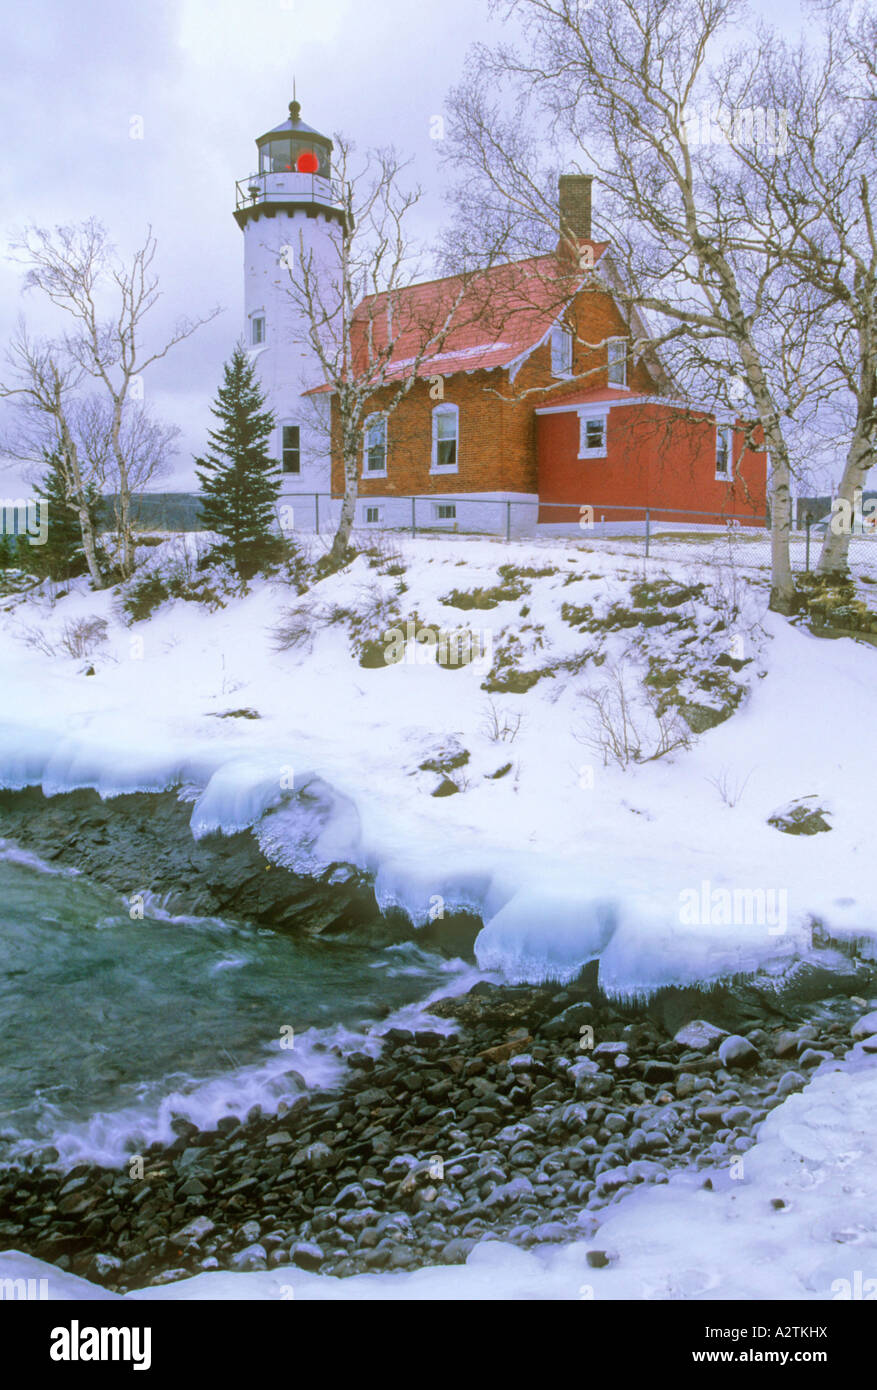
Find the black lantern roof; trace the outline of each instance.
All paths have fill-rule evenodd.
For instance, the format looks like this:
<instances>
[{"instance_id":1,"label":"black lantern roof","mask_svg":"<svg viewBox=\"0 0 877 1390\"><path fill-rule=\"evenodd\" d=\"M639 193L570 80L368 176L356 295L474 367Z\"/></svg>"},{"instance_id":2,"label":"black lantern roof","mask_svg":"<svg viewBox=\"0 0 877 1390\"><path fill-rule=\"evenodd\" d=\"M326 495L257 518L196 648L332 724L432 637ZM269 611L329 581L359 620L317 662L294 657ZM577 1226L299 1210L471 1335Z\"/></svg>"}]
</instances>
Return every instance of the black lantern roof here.
<instances>
[{"instance_id":1,"label":"black lantern roof","mask_svg":"<svg viewBox=\"0 0 877 1390\"><path fill-rule=\"evenodd\" d=\"M319 143L328 151L333 150L333 142L326 136L315 130L300 119L301 105L296 99L289 103L290 118L268 132L258 137L256 141L257 148L281 136L293 136L305 139L313 143Z\"/></svg>"}]
</instances>

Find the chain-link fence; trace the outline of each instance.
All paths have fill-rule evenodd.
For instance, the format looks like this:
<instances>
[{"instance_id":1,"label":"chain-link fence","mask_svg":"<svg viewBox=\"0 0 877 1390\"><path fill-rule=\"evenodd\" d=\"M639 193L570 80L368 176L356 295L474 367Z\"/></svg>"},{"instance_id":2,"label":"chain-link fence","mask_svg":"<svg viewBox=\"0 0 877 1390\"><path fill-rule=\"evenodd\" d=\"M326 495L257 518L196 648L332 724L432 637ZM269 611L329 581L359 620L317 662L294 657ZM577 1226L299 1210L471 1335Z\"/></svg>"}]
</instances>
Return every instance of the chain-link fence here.
<instances>
[{"instance_id":1,"label":"chain-link fence","mask_svg":"<svg viewBox=\"0 0 877 1390\"><path fill-rule=\"evenodd\" d=\"M771 562L770 522L767 516L581 502L575 503L496 497L424 494L357 500L354 527L360 540L370 532L499 536L507 539L576 539L621 553L649 559L733 564L740 568L769 575ZM338 524L341 500L323 493L287 493L278 500L278 518L283 531L332 532ZM793 570L816 569L828 522L814 523L802 513L800 525L793 526L790 538L790 554ZM877 533L863 529L850 537L850 568L866 580L877 582Z\"/></svg>"},{"instance_id":2,"label":"chain-link fence","mask_svg":"<svg viewBox=\"0 0 877 1390\"><path fill-rule=\"evenodd\" d=\"M412 535L480 535L514 539L575 539L616 552L655 560L727 563L767 576L770 571L770 520L765 516L581 502L575 503L489 496L423 494L357 499L354 526L360 544L369 531ZM339 520L341 500L329 493L282 493L277 502L278 525L284 533L333 534ZM145 530L191 531L200 529L200 499L197 493L139 494L135 507L136 523ZM791 563L795 570L816 569L829 521L812 522L805 509L799 507L790 540ZM862 525L850 538L850 569L866 582L877 582L877 533ZM111 499L105 499L107 526L111 516Z\"/></svg>"}]
</instances>

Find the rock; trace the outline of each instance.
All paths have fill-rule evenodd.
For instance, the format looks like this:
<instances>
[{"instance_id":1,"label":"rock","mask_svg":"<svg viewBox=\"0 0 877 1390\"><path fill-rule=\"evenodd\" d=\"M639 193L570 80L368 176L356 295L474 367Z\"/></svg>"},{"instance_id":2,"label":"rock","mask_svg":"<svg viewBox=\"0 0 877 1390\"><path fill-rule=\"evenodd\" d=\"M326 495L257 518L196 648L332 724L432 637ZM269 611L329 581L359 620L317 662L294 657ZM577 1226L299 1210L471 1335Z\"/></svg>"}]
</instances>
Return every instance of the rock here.
<instances>
[{"instance_id":1,"label":"rock","mask_svg":"<svg viewBox=\"0 0 877 1390\"><path fill-rule=\"evenodd\" d=\"M311 1242L298 1242L291 1248L291 1262L301 1269L312 1272L318 1270L325 1260L325 1254L320 1246Z\"/></svg>"},{"instance_id":2,"label":"rock","mask_svg":"<svg viewBox=\"0 0 877 1390\"><path fill-rule=\"evenodd\" d=\"M858 1019L851 1029L851 1037L859 1039L877 1035L877 1012L872 1012Z\"/></svg>"},{"instance_id":3,"label":"rock","mask_svg":"<svg viewBox=\"0 0 877 1390\"><path fill-rule=\"evenodd\" d=\"M361 1184L354 1182L344 1186L338 1193L334 1200L335 1207L352 1207L359 1201L365 1199L365 1191Z\"/></svg>"},{"instance_id":4,"label":"rock","mask_svg":"<svg viewBox=\"0 0 877 1390\"><path fill-rule=\"evenodd\" d=\"M621 1166L604 1170L597 1179L596 1187L599 1194L604 1195L615 1191L627 1184L630 1180L629 1169L625 1166Z\"/></svg>"},{"instance_id":5,"label":"rock","mask_svg":"<svg viewBox=\"0 0 877 1390\"><path fill-rule=\"evenodd\" d=\"M648 1084L658 1084L676 1079L677 1071L675 1064L662 1061L650 1060L645 1063L642 1074L644 1081Z\"/></svg>"},{"instance_id":6,"label":"rock","mask_svg":"<svg viewBox=\"0 0 877 1390\"><path fill-rule=\"evenodd\" d=\"M195 1218L177 1231L171 1235L171 1239L176 1245L183 1246L190 1244L198 1244L216 1229L215 1222L205 1217L201 1216ZM257 1238L259 1233L257 1223L252 1223L257 1226L253 1239Z\"/></svg>"},{"instance_id":7,"label":"rock","mask_svg":"<svg viewBox=\"0 0 877 1390\"><path fill-rule=\"evenodd\" d=\"M518 1176L509 1182L500 1185L493 1189L484 1202L484 1206L489 1208L510 1205L533 1195L534 1191L533 1185L526 1176Z\"/></svg>"},{"instance_id":8,"label":"rock","mask_svg":"<svg viewBox=\"0 0 877 1390\"><path fill-rule=\"evenodd\" d=\"M805 1084L805 1078L795 1071L788 1071L781 1077L776 1086L774 1092L775 1096L782 1098L802 1088Z\"/></svg>"},{"instance_id":9,"label":"rock","mask_svg":"<svg viewBox=\"0 0 877 1390\"><path fill-rule=\"evenodd\" d=\"M684 1072L677 1076L676 1081L675 1092L677 1099L687 1099L697 1092L698 1084L698 1077L692 1073Z\"/></svg>"},{"instance_id":10,"label":"rock","mask_svg":"<svg viewBox=\"0 0 877 1390\"><path fill-rule=\"evenodd\" d=\"M629 1044L625 1042L615 1041L605 1041L598 1044L593 1050L591 1054L592 1057L604 1056L614 1058L619 1055L628 1053L629 1048Z\"/></svg>"},{"instance_id":11,"label":"rock","mask_svg":"<svg viewBox=\"0 0 877 1390\"><path fill-rule=\"evenodd\" d=\"M88 1277L94 1281L101 1282L122 1268L122 1261L118 1258L105 1253L97 1253L92 1258L89 1265Z\"/></svg>"},{"instance_id":12,"label":"rock","mask_svg":"<svg viewBox=\"0 0 877 1390\"><path fill-rule=\"evenodd\" d=\"M289 1132L284 1130L279 1130L268 1135L265 1141L266 1145L270 1147L284 1146L292 1143L293 1139Z\"/></svg>"},{"instance_id":13,"label":"rock","mask_svg":"<svg viewBox=\"0 0 877 1390\"><path fill-rule=\"evenodd\" d=\"M752 1112L749 1107L740 1105L730 1107L722 1113L722 1123L729 1128L735 1129L743 1126L751 1120Z\"/></svg>"},{"instance_id":14,"label":"rock","mask_svg":"<svg viewBox=\"0 0 877 1390\"><path fill-rule=\"evenodd\" d=\"M464 1262L477 1243L475 1239L458 1237L445 1244L441 1254L441 1259L444 1264L455 1264Z\"/></svg>"},{"instance_id":15,"label":"rock","mask_svg":"<svg viewBox=\"0 0 877 1390\"><path fill-rule=\"evenodd\" d=\"M798 1061L801 1066L809 1068L819 1066L822 1062L833 1060L833 1053L823 1050L807 1048L798 1056Z\"/></svg>"},{"instance_id":16,"label":"rock","mask_svg":"<svg viewBox=\"0 0 877 1390\"><path fill-rule=\"evenodd\" d=\"M740 1035L730 1035L723 1040L719 1046L719 1057L724 1067L731 1069L747 1069L755 1066L759 1060L759 1052L753 1045Z\"/></svg>"},{"instance_id":17,"label":"rock","mask_svg":"<svg viewBox=\"0 0 877 1390\"><path fill-rule=\"evenodd\" d=\"M514 1073L525 1072L525 1073L533 1071L536 1066L533 1056L524 1052L511 1057L507 1063L509 1070Z\"/></svg>"},{"instance_id":18,"label":"rock","mask_svg":"<svg viewBox=\"0 0 877 1390\"><path fill-rule=\"evenodd\" d=\"M592 1022L594 1015L593 1005L587 1002L579 1002L568 1007L545 1023L540 1030L544 1037L557 1038L578 1036L581 1027Z\"/></svg>"},{"instance_id":19,"label":"rock","mask_svg":"<svg viewBox=\"0 0 877 1390\"><path fill-rule=\"evenodd\" d=\"M674 1042L679 1046L690 1050L708 1052L714 1051L719 1045L722 1040L728 1036L727 1031L719 1028L705 1020L699 1019L691 1022L679 1029L674 1038Z\"/></svg>"},{"instance_id":20,"label":"rock","mask_svg":"<svg viewBox=\"0 0 877 1390\"><path fill-rule=\"evenodd\" d=\"M538 1224L531 1232L531 1239L533 1243L556 1243L569 1239L570 1232L559 1222L547 1222Z\"/></svg>"},{"instance_id":21,"label":"rock","mask_svg":"<svg viewBox=\"0 0 877 1390\"><path fill-rule=\"evenodd\" d=\"M190 1277L190 1270L181 1267L164 1270L160 1273L153 1276L149 1281L151 1286L161 1286L171 1284Z\"/></svg>"},{"instance_id":22,"label":"rock","mask_svg":"<svg viewBox=\"0 0 877 1390\"><path fill-rule=\"evenodd\" d=\"M238 1237L248 1243L252 1244L258 1240L260 1233L260 1225L258 1221L251 1220L244 1223L239 1229L237 1233Z\"/></svg>"},{"instance_id":23,"label":"rock","mask_svg":"<svg viewBox=\"0 0 877 1390\"><path fill-rule=\"evenodd\" d=\"M180 1193L187 1198L200 1197L206 1193L207 1189L203 1183L197 1177L192 1177L180 1186Z\"/></svg>"},{"instance_id":24,"label":"rock","mask_svg":"<svg viewBox=\"0 0 877 1390\"><path fill-rule=\"evenodd\" d=\"M608 1252L601 1250L592 1250L587 1252L586 1257L587 1264L592 1268L602 1268L606 1267L611 1263L613 1256Z\"/></svg>"},{"instance_id":25,"label":"rock","mask_svg":"<svg viewBox=\"0 0 877 1390\"><path fill-rule=\"evenodd\" d=\"M315 1142L307 1147L303 1152L303 1164L311 1172L323 1171L331 1165L333 1158L332 1150L325 1143Z\"/></svg>"},{"instance_id":26,"label":"rock","mask_svg":"<svg viewBox=\"0 0 877 1390\"><path fill-rule=\"evenodd\" d=\"M239 1271L250 1271L263 1270L267 1268L267 1253L262 1245L255 1242L232 1255L230 1263L232 1268Z\"/></svg>"},{"instance_id":27,"label":"rock","mask_svg":"<svg viewBox=\"0 0 877 1390\"><path fill-rule=\"evenodd\" d=\"M767 822L771 826L786 834L795 835L812 835L823 832L828 832L832 828L825 819L825 815L830 813L816 803L814 796L794 801L772 813Z\"/></svg>"}]
</instances>

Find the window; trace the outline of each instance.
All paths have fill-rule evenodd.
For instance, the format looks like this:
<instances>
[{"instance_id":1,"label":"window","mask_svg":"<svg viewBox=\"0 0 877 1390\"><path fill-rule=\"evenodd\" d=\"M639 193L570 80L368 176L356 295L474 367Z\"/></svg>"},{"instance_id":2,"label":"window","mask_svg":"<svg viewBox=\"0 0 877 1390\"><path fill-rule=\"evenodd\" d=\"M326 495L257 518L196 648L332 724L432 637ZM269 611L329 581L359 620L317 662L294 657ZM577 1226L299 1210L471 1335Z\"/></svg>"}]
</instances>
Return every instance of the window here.
<instances>
[{"instance_id":1,"label":"window","mask_svg":"<svg viewBox=\"0 0 877 1390\"><path fill-rule=\"evenodd\" d=\"M579 457L597 457L606 455L606 420L605 416L587 417L583 415L580 419L580 430Z\"/></svg>"},{"instance_id":2,"label":"window","mask_svg":"<svg viewBox=\"0 0 877 1390\"><path fill-rule=\"evenodd\" d=\"M440 520L456 520L456 504L436 504L436 517Z\"/></svg>"},{"instance_id":3,"label":"window","mask_svg":"<svg viewBox=\"0 0 877 1390\"><path fill-rule=\"evenodd\" d=\"M251 341L253 345L259 345L265 341L265 335L266 325L264 315L254 315L251 320Z\"/></svg>"},{"instance_id":4,"label":"window","mask_svg":"<svg viewBox=\"0 0 877 1390\"><path fill-rule=\"evenodd\" d=\"M731 427L718 426L716 433L716 480L731 481L731 465L732 431Z\"/></svg>"},{"instance_id":5,"label":"window","mask_svg":"<svg viewBox=\"0 0 877 1390\"><path fill-rule=\"evenodd\" d=\"M364 430L364 473L373 474L386 473L387 463L387 423L385 415L372 415L366 420Z\"/></svg>"},{"instance_id":6,"label":"window","mask_svg":"<svg viewBox=\"0 0 877 1390\"><path fill-rule=\"evenodd\" d=\"M364 519L366 523L378 523L381 519L381 509L377 506L367 506L364 510Z\"/></svg>"},{"instance_id":7,"label":"window","mask_svg":"<svg viewBox=\"0 0 877 1390\"><path fill-rule=\"evenodd\" d=\"M282 429L282 447L281 452L282 472L286 474L300 474L300 426L283 424Z\"/></svg>"},{"instance_id":8,"label":"window","mask_svg":"<svg viewBox=\"0 0 877 1390\"><path fill-rule=\"evenodd\" d=\"M552 329L551 338L551 369L554 376L570 375L572 371L573 353L573 335L570 329L562 324Z\"/></svg>"},{"instance_id":9,"label":"window","mask_svg":"<svg viewBox=\"0 0 877 1390\"><path fill-rule=\"evenodd\" d=\"M627 388L627 360L628 342L626 338L615 338L608 341L608 381L611 386Z\"/></svg>"},{"instance_id":10,"label":"window","mask_svg":"<svg viewBox=\"0 0 877 1390\"><path fill-rule=\"evenodd\" d=\"M459 413L457 406L447 404L435 407L432 414L432 468L457 471L458 461Z\"/></svg>"}]
</instances>

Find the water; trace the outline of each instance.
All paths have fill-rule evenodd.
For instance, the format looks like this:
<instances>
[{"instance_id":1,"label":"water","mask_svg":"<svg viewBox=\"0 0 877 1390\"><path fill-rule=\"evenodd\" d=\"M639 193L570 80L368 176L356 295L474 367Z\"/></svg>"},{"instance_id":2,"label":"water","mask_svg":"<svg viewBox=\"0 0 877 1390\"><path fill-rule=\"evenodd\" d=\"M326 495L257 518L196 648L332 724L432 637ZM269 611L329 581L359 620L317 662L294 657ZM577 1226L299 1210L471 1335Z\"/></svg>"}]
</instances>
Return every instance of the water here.
<instances>
[{"instance_id":1,"label":"water","mask_svg":"<svg viewBox=\"0 0 877 1390\"><path fill-rule=\"evenodd\" d=\"M153 908L137 921L114 893L79 876L54 872L7 846L0 860L0 1160L19 1157L37 1143L54 1145L65 1163L88 1157L116 1164L156 1139L172 1139L171 1119L179 1113L204 1126L227 1114L242 1114L257 1102L272 1110L299 1094L302 1077L310 1087L330 1084L345 1068L327 1045L376 1047L361 1032L382 1006L419 1015L416 1001L452 990L467 968L409 944L372 950L323 940L310 942L212 919L170 918Z\"/></svg>"}]
</instances>

